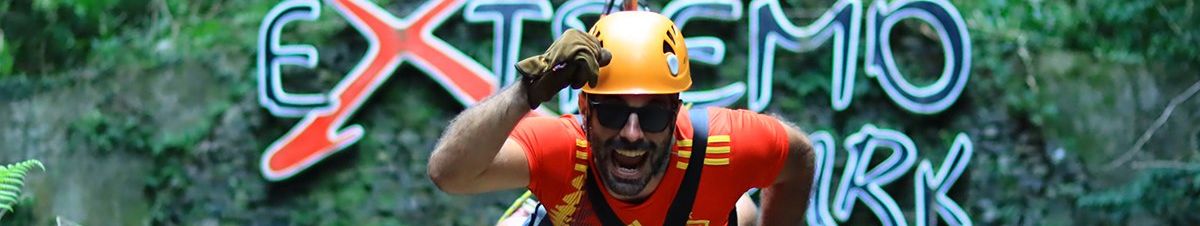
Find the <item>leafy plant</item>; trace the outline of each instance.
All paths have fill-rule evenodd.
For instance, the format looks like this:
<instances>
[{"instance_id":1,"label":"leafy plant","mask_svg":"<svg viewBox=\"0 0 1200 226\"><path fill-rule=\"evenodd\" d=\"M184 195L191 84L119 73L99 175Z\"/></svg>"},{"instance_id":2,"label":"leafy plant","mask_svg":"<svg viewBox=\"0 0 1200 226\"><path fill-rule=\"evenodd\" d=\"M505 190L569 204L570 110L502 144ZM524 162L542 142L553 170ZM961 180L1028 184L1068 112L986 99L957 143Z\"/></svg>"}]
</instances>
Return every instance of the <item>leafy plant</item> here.
<instances>
[{"instance_id":1,"label":"leafy plant","mask_svg":"<svg viewBox=\"0 0 1200 226\"><path fill-rule=\"evenodd\" d=\"M3 77L9 74L11 71L14 60L13 58L7 49L6 44L4 38L3 30L0 30L0 77Z\"/></svg>"},{"instance_id":2,"label":"leafy plant","mask_svg":"<svg viewBox=\"0 0 1200 226\"><path fill-rule=\"evenodd\" d=\"M24 184L24 178L27 172L35 167L39 168L43 170L45 169L42 163L37 160L25 160L27 161L12 164L5 166L0 166L0 220L6 212L13 211L12 206L16 204L21 190Z\"/></svg>"}]
</instances>

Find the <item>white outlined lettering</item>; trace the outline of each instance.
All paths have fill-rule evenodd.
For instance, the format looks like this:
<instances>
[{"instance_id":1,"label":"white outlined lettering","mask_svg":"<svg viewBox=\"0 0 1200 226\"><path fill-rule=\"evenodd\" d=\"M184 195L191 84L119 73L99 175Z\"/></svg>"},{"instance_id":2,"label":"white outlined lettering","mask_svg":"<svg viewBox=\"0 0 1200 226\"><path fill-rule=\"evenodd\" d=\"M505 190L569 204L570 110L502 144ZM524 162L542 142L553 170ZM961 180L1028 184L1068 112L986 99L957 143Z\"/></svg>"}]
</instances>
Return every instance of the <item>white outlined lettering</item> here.
<instances>
[{"instance_id":1,"label":"white outlined lettering","mask_svg":"<svg viewBox=\"0 0 1200 226\"><path fill-rule=\"evenodd\" d=\"M802 27L796 26L785 17L778 0L755 0L750 3L750 59L747 76L749 84L749 93L748 108L754 111L763 111L771 99L772 92L775 46L777 45L793 52L803 52L810 51L820 46L829 38L833 37L833 53L832 89L831 98L834 110L845 110L849 105L853 96L854 81L857 67L858 39L861 28L862 4L860 0L844 0L838 2L812 24Z\"/></svg>"},{"instance_id":2,"label":"white outlined lettering","mask_svg":"<svg viewBox=\"0 0 1200 226\"><path fill-rule=\"evenodd\" d=\"M867 74L877 79L880 85L892 100L906 110L920 114L934 114L949 108L960 96L970 75L971 57L971 45L965 22L957 10L949 3L943 0L901 0L889 4L883 0L874 2L868 13L866 69ZM945 56L944 68L938 80L931 85L919 87L909 82L897 68L888 39L891 30L899 21L910 18L918 19L929 24L936 30L941 42Z\"/></svg>"},{"instance_id":3,"label":"white outlined lettering","mask_svg":"<svg viewBox=\"0 0 1200 226\"><path fill-rule=\"evenodd\" d=\"M258 87L259 103L266 108L275 116L286 117L298 117L315 110L326 108L332 104L331 98L326 93L312 94L300 94L286 92L283 87L281 66L286 65L296 65L311 69L316 66L318 58L318 51L312 45L302 44L281 45L279 40L283 28L290 22L298 20L311 21L316 20L321 12L320 3L316 1L302 0L284 1L273 7L265 17L259 29L257 62L258 66Z\"/></svg>"},{"instance_id":4,"label":"white outlined lettering","mask_svg":"<svg viewBox=\"0 0 1200 226\"><path fill-rule=\"evenodd\" d=\"M281 45L278 36L285 24L297 20L316 20L320 13L320 3L314 0L289 0L276 5L265 17L259 31L258 75L260 104L279 117L304 117L285 135L268 147L260 164L264 177L273 181L286 179L363 137L362 125L343 125L373 92L404 62L410 62L444 88L463 105L470 106L515 80L515 73L510 66L516 62L521 43L522 21L550 21L554 37L568 28L586 29L580 17L599 14L605 6L605 0L570 0L553 12L547 0L430 1L402 20L366 0L324 0L367 39L369 46L362 61L328 93L312 94L288 93L282 89L280 65L315 66L318 58L317 48L303 44ZM877 1L868 9L865 71L878 82L892 100L906 110L919 114L933 114L943 111L953 104L962 93L969 75L971 49L965 23L954 7L944 0L900 0L895 2ZM728 106L748 94L750 110L761 111L770 103L775 47L781 47L793 52L808 52L823 45L832 37L833 64L831 99L834 110L845 110L852 102L863 4L860 0L841 0L811 24L799 28L786 19L778 0L755 0L750 3L750 59L745 82L735 82L716 89L686 91L680 97L699 106ZM835 225L848 220L856 203L862 201L883 225L905 225L909 224L892 195L881 189L915 168L919 151L908 135L868 124L846 138L842 146L848 155L836 190L832 190L838 144L829 132L819 131L810 134L816 156L813 190L806 215L809 225ZM941 219L952 225L973 225L968 213L946 194L967 167L974 152L969 136L959 133L937 171L929 160L920 160L913 173L915 224L919 226ZM912 84L897 70L887 38L896 22L913 17L936 28L947 58L943 73L934 84L921 87ZM495 41L491 71L434 35L432 31L458 10L463 10L466 21L474 23L493 22ZM692 19L739 21L744 10L737 0L670 1L662 13L673 19L682 30ZM694 62L717 65L725 60L726 43L717 37L686 37ZM567 114L577 110L577 94L565 89L559 96L560 111ZM889 149L891 154L879 164L869 166L877 149ZM538 113L553 114L541 107Z\"/></svg>"},{"instance_id":5,"label":"white outlined lettering","mask_svg":"<svg viewBox=\"0 0 1200 226\"><path fill-rule=\"evenodd\" d=\"M603 0L572 0L566 2L557 9L551 23L551 32L555 40L565 31L572 28L584 31L589 30L584 24L580 17L587 15L598 15L603 13L607 1ZM564 89L559 92L557 104L560 112L565 114L578 112L578 98L581 91L577 89ZM619 6L614 6L614 8L619 8Z\"/></svg>"},{"instance_id":6,"label":"white outlined lettering","mask_svg":"<svg viewBox=\"0 0 1200 226\"><path fill-rule=\"evenodd\" d=\"M809 134L809 138L812 143L815 156L815 171L813 187L810 194L809 207L806 211L806 217L809 225L836 225L837 223L830 212L831 209L829 199L830 185L833 179L833 170L836 157L837 145L833 138L828 132L822 131L817 131Z\"/></svg>"},{"instance_id":7,"label":"white outlined lettering","mask_svg":"<svg viewBox=\"0 0 1200 226\"><path fill-rule=\"evenodd\" d=\"M850 135L845 142L844 146L848 155L846 166L843 171L842 180L835 195L833 215L840 220L847 220L852 213L855 201L860 199L878 217L882 225L891 226L906 226L907 222L897 203L882 187L892 182L910 169L916 160L918 149L909 137L897 131L877 128L873 125L867 124L860 131ZM867 168L870 163L875 151L881 148L891 149L891 154L882 162L869 170Z\"/></svg>"},{"instance_id":8,"label":"white outlined lettering","mask_svg":"<svg viewBox=\"0 0 1200 226\"><path fill-rule=\"evenodd\" d=\"M914 181L916 220L916 226L924 226L931 222L930 213L927 207L933 208L937 215L945 219L947 224L957 226L973 226L971 219L961 206L947 196L950 188L957 180L965 170L970 161L973 154L973 145L969 137L965 134L960 133L956 137L952 146L936 173L928 160L922 160L914 174Z\"/></svg>"},{"instance_id":9,"label":"white outlined lettering","mask_svg":"<svg viewBox=\"0 0 1200 226\"><path fill-rule=\"evenodd\" d=\"M498 88L513 84L516 80L516 72L512 66L516 64L521 44L524 20L545 21L550 19L552 11L549 2L545 0L478 0L469 2L464 11L464 18L470 23L493 22L493 61L492 70L499 81Z\"/></svg>"},{"instance_id":10,"label":"white outlined lettering","mask_svg":"<svg viewBox=\"0 0 1200 226\"><path fill-rule=\"evenodd\" d=\"M846 138L844 145L847 156L838 187L831 200L830 193L837 150L834 139L827 131L817 131L810 134L815 156L814 181L806 217L808 225L834 225L849 220L856 202L862 201L880 221L880 225L908 225L908 221L901 208L892 196L882 189L909 171L918 158L918 148L907 135L894 130L882 129L868 123L862 129ZM923 226L934 221L929 216L940 216L949 225L973 225L970 218L957 202L947 196L949 190L966 169L973 154L973 144L966 134L959 133L956 137L939 169L935 171L930 160L921 160L913 174L914 195L916 216L914 225ZM892 152L887 158L873 167L868 168L874 152L879 149L887 149Z\"/></svg>"},{"instance_id":11,"label":"white outlined lettering","mask_svg":"<svg viewBox=\"0 0 1200 226\"><path fill-rule=\"evenodd\" d=\"M396 17L377 5L366 0L325 0L345 19L367 39L368 47L363 59L334 87L330 94L337 101L331 101L330 111L308 111L301 120L282 137L268 146L260 163L261 172L267 180L277 181L286 179L356 142L363 136L364 130L361 125L344 125L351 116L355 113L383 82L387 81L402 62L410 62L443 87L456 99L465 105L473 105L495 91L496 83L494 76L481 65L433 35L433 30L454 12L458 11L465 4L465 0L435 1L427 2L403 19ZM311 2L306 0L293 0Z\"/></svg>"},{"instance_id":12,"label":"white outlined lettering","mask_svg":"<svg viewBox=\"0 0 1200 226\"><path fill-rule=\"evenodd\" d=\"M735 21L741 18L742 12L742 6L739 1L731 0L698 0L696 1L673 1L664 7L662 14L671 19L682 32L689 21L702 18L724 21ZM680 95L683 101L693 103L695 107L722 106L730 106L740 99L746 88L745 82L736 82L711 90L695 90L684 92ZM685 37L685 42L688 47L690 61L714 65L718 65L724 61L726 45L720 38L708 36L700 37Z\"/></svg>"}]
</instances>

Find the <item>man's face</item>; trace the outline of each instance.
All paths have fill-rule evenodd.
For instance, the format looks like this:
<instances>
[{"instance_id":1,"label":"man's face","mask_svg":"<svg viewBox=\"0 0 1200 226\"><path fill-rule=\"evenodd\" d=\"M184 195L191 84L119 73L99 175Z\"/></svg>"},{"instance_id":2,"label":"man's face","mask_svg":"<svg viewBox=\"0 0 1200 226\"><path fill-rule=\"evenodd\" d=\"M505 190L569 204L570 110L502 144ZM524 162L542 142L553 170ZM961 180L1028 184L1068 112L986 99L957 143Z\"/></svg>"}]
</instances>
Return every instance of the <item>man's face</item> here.
<instances>
[{"instance_id":1,"label":"man's face","mask_svg":"<svg viewBox=\"0 0 1200 226\"><path fill-rule=\"evenodd\" d=\"M589 111L588 139L593 151L595 164L598 168L598 174L614 198L629 201L639 201L647 197L658 185L667 166L672 145L675 115L679 105L677 95L589 95Z\"/></svg>"}]
</instances>

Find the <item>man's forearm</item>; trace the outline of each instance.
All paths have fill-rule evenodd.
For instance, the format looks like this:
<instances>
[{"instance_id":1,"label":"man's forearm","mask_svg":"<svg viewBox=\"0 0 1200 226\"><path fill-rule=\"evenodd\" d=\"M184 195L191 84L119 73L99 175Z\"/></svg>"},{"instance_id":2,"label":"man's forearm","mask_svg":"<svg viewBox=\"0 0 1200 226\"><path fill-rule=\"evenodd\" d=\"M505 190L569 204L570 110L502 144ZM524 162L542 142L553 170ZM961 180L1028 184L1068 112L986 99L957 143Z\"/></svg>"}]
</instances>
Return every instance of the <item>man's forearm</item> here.
<instances>
[{"instance_id":1,"label":"man's forearm","mask_svg":"<svg viewBox=\"0 0 1200 226\"><path fill-rule=\"evenodd\" d=\"M760 220L761 225L796 225L803 221L808 204L811 189L812 173L812 168L811 164L805 164L797 168L787 170L795 170L790 179L773 185L763 190ZM811 157L805 158L804 155L811 156L811 151L798 153L801 159L806 159L811 160Z\"/></svg>"},{"instance_id":2,"label":"man's forearm","mask_svg":"<svg viewBox=\"0 0 1200 226\"><path fill-rule=\"evenodd\" d=\"M786 185L778 184L763 190L761 212L759 221L760 225L768 226L773 225L797 225L803 221L808 202L809 193L810 187L799 185Z\"/></svg>"},{"instance_id":3,"label":"man's forearm","mask_svg":"<svg viewBox=\"0 0 1200 226\"><path fill-rule=\"evenodd\" d=\"M760 219L761 225L796 225L803 221L805 212L807 208L813 179L813 173L814 155L811 143L807 136L796 126L784 120L780 120L786 127L789 143L787 162L773 185L763 190L762 203Z\"/></svg>"},{"instance_id":4,"label":"man's forearm","mask_svg":"<svg viewBox=\"0 0 1200 226\"><path fill-rule=\"evenodd\" d=\"M470 181L484 172L493 160L516 124L530 111L525 94L526 85L519 83L507 88L480 103L465 110L452 121L438 142L430 158L428 169L430 177L440 188L454 187Z\"/></svg>"}]
</instances>

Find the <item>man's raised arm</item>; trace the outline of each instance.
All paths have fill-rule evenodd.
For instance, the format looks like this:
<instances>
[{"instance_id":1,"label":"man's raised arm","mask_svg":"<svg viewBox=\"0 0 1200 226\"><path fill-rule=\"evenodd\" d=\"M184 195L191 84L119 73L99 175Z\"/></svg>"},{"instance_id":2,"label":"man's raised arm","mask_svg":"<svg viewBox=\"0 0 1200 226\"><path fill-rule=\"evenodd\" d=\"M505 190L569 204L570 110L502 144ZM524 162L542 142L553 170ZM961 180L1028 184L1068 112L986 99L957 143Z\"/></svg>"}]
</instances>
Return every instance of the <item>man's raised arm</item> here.
<instances>
[{"instance_id":1,"label":"man's raised arm","mask_svg":"<svg viewBox=\"0 0 1200 226\"><path fill-rule=\"evenodd\" d=\"M443 191L456 194L470 194L525 186L529 179L527 161L519 145L506 141L509 134L522 117L529 113L530 109L525 97L523 84L517 84L510 87L476 105L465 110L453 120L436 145L428 164L428 173L433 182Z\"/></svg>"},{"instance_id":2,"label":"man's raised arm","mask_svg":"<svg viewBox=\"0 0 1200 226\"><path fill-rule=\"evenodd\" d=\"M448 193L467 194L522 187L528 185L529 179L528 160L521 145L507 138L519 121L535 106L550 99L565 87L580 88L587 83L595 83L600 67L607 64L611 55L600 47L596 38L576 29L569 29L547 49L546 53L524 59L515 66L522 80L497 94L466 110L454 119L437 143L428 163L428 175L440 189Z\"/></svg>"}]
</instances>

